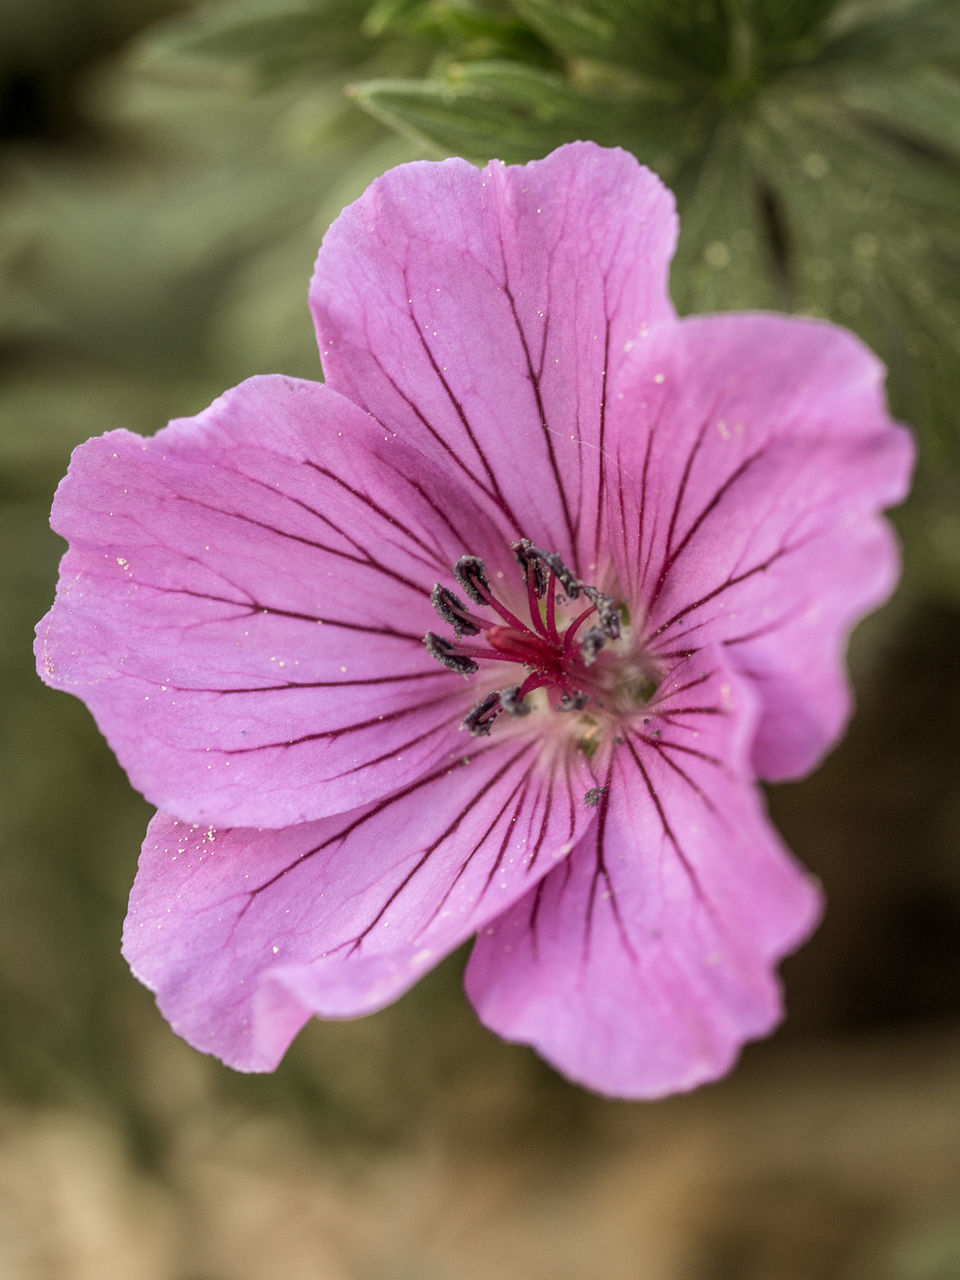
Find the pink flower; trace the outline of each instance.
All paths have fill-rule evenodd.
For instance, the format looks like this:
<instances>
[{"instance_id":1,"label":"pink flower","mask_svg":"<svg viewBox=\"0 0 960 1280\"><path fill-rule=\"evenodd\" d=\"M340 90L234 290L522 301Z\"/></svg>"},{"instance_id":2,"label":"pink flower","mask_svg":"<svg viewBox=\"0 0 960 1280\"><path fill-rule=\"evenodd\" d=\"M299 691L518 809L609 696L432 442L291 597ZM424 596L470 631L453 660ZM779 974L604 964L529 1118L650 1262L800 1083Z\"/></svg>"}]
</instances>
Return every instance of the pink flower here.
<instances>
[{"instance_id":1,"label":"pink flower","mask_svg":"<svg viewBox=\"0 0 960 1280\"><path fill-rule=\"evenodd\" d=\"M576 143L526 167L417 162L388 172L336 221L320 251L310 296L328 383L256 377L149 440L118 430L81 446L55 500L53 525L69 542L56 603L37 631L43 679L84 699L133 782L161 811L149 826L125 928L124 953L177 1032L240 1070L272 1069L309 1016L347 1017L383 1007L470 935L477 934L465 985L481 1020L505 1038L527 1042L574 1080L613 1094L642 1098L691 1087L726 1071L743 1041L767 1033L782 1015L773 965L812 930L819 896L770 828L755 781L802 775L840 735L850 707L842 650L851 624L890 592L898 568L894 541L877 511L903 497L912 448L884 410L881 365L853 336L823 323L758 314L677 319L665 287L677 227L671 195L626 153Z\"/></svg>"}]
</instances>

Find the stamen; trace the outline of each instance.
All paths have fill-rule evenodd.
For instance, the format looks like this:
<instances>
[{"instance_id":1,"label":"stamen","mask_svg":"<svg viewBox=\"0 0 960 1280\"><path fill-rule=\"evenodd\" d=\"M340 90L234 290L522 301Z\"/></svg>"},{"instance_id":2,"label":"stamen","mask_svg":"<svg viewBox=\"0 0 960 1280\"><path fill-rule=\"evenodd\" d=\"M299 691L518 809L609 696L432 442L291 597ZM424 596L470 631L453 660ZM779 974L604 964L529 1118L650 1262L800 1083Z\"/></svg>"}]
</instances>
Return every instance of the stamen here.
<instances>
[{"instance_id":1,"label":"stamen","mask_svg":"<svg viewBox=\"0 0 960 1280\"><path fill-rule=\"evenodd\" d=\"M535 597L539 599L544 595L547 584L547 575L541 555L527 538L511 544L511 548L522 570L525 584L532 587Z\"/></svg>"},{"instance_id":2,"label":"stamen","mask_svg":"<svg viewBox=\"0 0 960 1280\"><path fill-rule=\"evenodd\" d=\"M428 632L424 639L427 650L441 665L470 677L487 659L525 669L522 681L485 694L464 718L463 725L474 736L488 736L497 717L504 712L511 716L527 716L533 708L526 698L537 689L547 690L547 705L559 711L578 713L593 705L602 713L623 682L622 663L608 655L598 662L602 649L620 637L621 615L613 597L579 580L556 553L546 552L525 538L510 544L525 581L526 604L516 606L519 617L500 599L497 586L491 584L483 559L474 555L461 555L454 567L455 577L469 599L483 608L476 612L451 590L437 582L430 600L439 617L453 629L453 640ZM570 603L582 593L588 604L574 616ZM471 643L466 637L481 637L480 643Z\"/></svg>"},{"instance_id":3,"label":"stamen","mask_svg":"<svg viewBox=\"0 0 960 1280\"><path fill-rule=\"evenodd\" d=\"M458 641L463 634L472 635L479 634L481 627L460 598L451 591L437 583L431 594L431 603L441 619L453 627L455 636Z\"/></svg>"},{"instance_id":4,"label":"stamen","mask_svg":"<svg viewBox=\"0 0 960 1280\"><path fill-rule=\"evenodd\" d=\"M556 706L556 710L563 712L577 712L583 710L587 705L589 701L588 695L580 691L576 691L572 693L563 693Z\"/></svg>"},{"instance_id":5,"label":"stamen","mask_svg":"<svg viewBox=\"0 0 960 1280\"><path fill-rule=\"evenodd\" d=\"M568 627L564 636L564 653L568 655L573 648L577 633L582 625L591 615L595 613L595 609L591 606L579 614Z\"/></svg>"},{"instance_id":6,"label":"stamen","mask_svg":"<svg viewBox=\"0 0 960 1280\"><path fill-rule=\"evenodd\" d=\"M465 676L472 674L479 669L478 664L469 657L462 653L457 651L453 643L444 639L432 632L427 632L424 638L424 643L430 655L444 666Z\"/></svg>"},{"instance_id":7,"label":"stamen","mask_svg":"<svg viewBox=\"0 0 960 1280\"><path fill-rule=\"evenodd\" d=\"M482 605L490 603L491 589L486 574L484 562L478 557L466 555L460 557L454 567L455 577L469 597L476 603Z\"/></svg>"},{"instance_id":8,"label":"stamen","mask_svg":"<svg viewBox=\"0 0 960 1280\"><path fill-rule=\"evenodd\" d=\"M569 599L576 599L583 585L567 567L557 553L549 553L531 545L530 551L541 559L559 582Z\"/></svg>"},{"instance_id":9,"label":"stamen","mask_svg":"<svg viewBox=\"0 0 960 1280\"><path fill-rule=\"evenodd\" d=\"M621 629L620 618L620 611L612 597L589 585L582 584L582 590L593 605L597 612L600 628L605 636L614 640L619 638Z\"/></svg>"},{"instance_id":10,"label":"stamen","mask_svg":"<svg viewBox=\"0 0 960 1280\"><path fill-rule=\"evenodd\" d=\"M459 583L474 602L493 608L505 622L521 631L527 630L525 624L505 607L494 595L487 577L484 563L478 556L461 556L454 566L454 573Z\"/></svg>"},{"instance_id":11,"label":"stamen","mask_svg":"<svg viewBox=\"0 0 960 1280\"><path fill-rule=\"evenodd\" d=\"M544 618L545 630L548 637L554 644L560 644L560 636L557 629L556 620L556 595L557 579L555 575L551 574L548 581L546 605L544 612Z\"/></svg>"},{"instance_id":12,"label":"stamen","mask_svg":"<svg viewBox=\"0 0 960 1280\"><path fill-rule=\"evenodd\" d=\"M490 734L494 721L502 709L500 692L494 691L484 697L470 712L463 721L463 727L467 728L471 736L486 736Z\"/></svg>"},{"instance_id":13,"label":"stamen","mask_svg":"<svg viewBox=\"0 0 960 1280\"><path fill-rule=\"evenodd\" d=\"M525 700L525 696L520 695L520 684L502 689L499 694L501 707L509 714L515 716L524 716L530 713L531 707Z\"/></svg>"},{"instance_id":14,"label":"stamen","mask_svg":"<svg viewBox=\"0 0 960 1280\"><path fill-rule=\"evenodd\" d=\"M586 666L591 666L606 643L608 637L597 627L591 627L585 634L579 645L580 653Z\"/></svg>"}]
</instances>

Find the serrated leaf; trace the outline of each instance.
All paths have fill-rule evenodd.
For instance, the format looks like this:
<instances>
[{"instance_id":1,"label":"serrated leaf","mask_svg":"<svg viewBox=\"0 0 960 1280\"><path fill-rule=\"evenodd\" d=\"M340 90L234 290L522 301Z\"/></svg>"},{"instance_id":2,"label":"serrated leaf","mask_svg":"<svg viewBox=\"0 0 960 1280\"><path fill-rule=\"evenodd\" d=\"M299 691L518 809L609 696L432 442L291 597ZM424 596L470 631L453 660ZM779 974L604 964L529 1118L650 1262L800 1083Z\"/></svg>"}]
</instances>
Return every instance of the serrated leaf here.
<instances>
[{"instance_id":1,"label":"serrated leaf","mask_svg":"<svg viewBox=\"0 0 960 1280\"><path fill-rule=\"evenodd\" d=\"M148 65L196 61L246 69L261 83L283 82L307 71L314 79L321 75L342 73L371 55L370 41L362 26L365 7L361 0L324 0L309 8L291 6L274 13L251 12L245 3L226 4L210 10L204 8L158 28L142 46L142 56Z\"/></svg>"},{"instance_id":2,"label":"serrated leaf","mask_svg":"<svg viewBox=\"0 0 960 1280\"><path fill-rule=\"evenodd\" d=\"M789 46L795 41L811 37L826 19L838 6L838 0L792 0L788 4L782 0L752 0L743 6L744 17L756 32L758 41L766 48Z\"/></svg>"},{"instance_id":3,"label":"serrated leaf","mask_svg":"<svg viewBox=\"0 0 960 1280\"><path fill-rule=\"evenodd\" d=\"M482 163L493 156L515 163L526 162L567 141L588 138L603 145L624 146L660 175L670 179L699 152L716 116L712 108L696 103L681 111L677 95L608 76L604 82L593 76L574 81L558 73L514 62L476 62L450 67L441 79L376 81L356 85L352 91L358 103L384 122L434 152L457 153Z\"/></svg>"},{"instance_id":4,"label":"serrated leaf","mask_svg":"<svg viewBox=\"0 0 960 1280\"><path fill-rule=\"evenodd\" d=\"M516 11L553 47L564 54L586 58L608 59L615 44L618 28L617 19L610 6L600 3L592 4L580 3L575 0L559 0L552 4L544 0L514 0Z\"/></svg>"},{"instance_id":5,"label":"serrated leaf","mask_svg":"<svg viewBox=\"0 0 960 1280\"><path fill-rule=\"evenodd\" d=\"M960 26L953 0L858 0L858 2L838 5L825 27L828 39L818 56L824 72L828 72L831 62L879 70L881 64L890 72L901 72L922 63L953 67L960 54Z\"/></svg>"},{"instance_id":6,"label":"serrated leaf","mask_svg":"<svg viewBox=\"0 0 960 1280\"><path fill-rule=\"evenodd\" d=\"M493 154L509 162L521 162L572 139L586 136L613 146L626 128L625 105L591 96L574 89L561 75L514 63L475 63L451 68L443 81L373 81L356 86L352 91L359 104L380 119L430 149L456 153L475 160L487 160Z\"/></svg>"},{"instance_id":7,"label":"serrated leaf","mask_svg":"<svg viewBox=\"0 0 960 1280\"><path fill-rule=\"evenodd\" d=\"M740 133L727 123L717 127L701 163L676 182L676 195L683 210L682 233L671 277L671 293L680 312L783 307L786 286L778 273L765 204L766 195Z\"/></svg>"},{"instance_id":8,"label":"serrated leaf","mask_svg":"<svg viewBox=\"0 0 960 1280\"><path fill-rule=\"evenodd\" d=\"M956 368L960 350L960 234L953 211L960 205L960 173L936 154L930 155L902 144L894 131L878 132L833 102L803 92L771 100L763 107L750 139L756 163L768 179L785 223L796 309L837 319L858 331L888 362L896 407L926 427L928 439L957 450L955 398Z\"/></svg>"},{"instance_id":9,"label":"serrated leaf","mask_svg":"<svg viewBox=\"0 0 960 1280\"><path fill-rule=\"evenodd\" d=\"M380 36L389 30L401 27L413 18L415 21L423 7L423 0L379 0L368 12L363 21L363 28L370 36Z\"/></svg>"},{"instance_id":10,"label":"serrated leaf","mask_svg":"<svg viewBox=\"0 0 960 1280\"><path fill-rule=\"evenodd\" d=\"M630 67L637 75L675 82L695 81L705 74L719 74L727 63L727 7L723 0L700 0L696 3L678 3L674 0L644 0L643 5L630 0L513 0L518 13L553 47L570 59L595 59Z\"/></svg>"},{"instance_id":11,"label":"serrated leaf","mask_svg":"<svg viewBox=\"0 0 960 1280\"><path fill-rule=\"evenodd\" d=\"M282 50L291 53L299 49L306 56L315 56L331 44L329 25L321 13L304 11L258 17L187 39L180 46L181 52L218 58L256 60Z\"/></svg>"},{"instance_id":12,"label":"serrated leaf","mask_svg":"<svg viewBox=\"0 0 960 1280\"><path fill-rule=\"evenodd\" d=\"M922 64L911 68L899 77L872 71L851 75L836 85L836 98L858 116L904 138L960 158L960 81L940 68Z\"/></svg>"},{"instance_id":13,"label":"serrated leaf","mask_svg":"<svg viewBox=\"0 0 960 1280\"><path fill-rule=\"evenodd\" d=\"M529 50L530 30L518 19L510 0L378 0L363 19L363 29L370 35L380 36L385 33L403 36L444 35L451 40L480 41L499 46L509 46L517 37Z\"/></svg>"},{"instance_id":14,"label":"serrated leaf","mask_svg":"<svg viewBox=\"0 0 960 1280\"><path fill-rule=\"evenodd\" d=\"M740 73L759 50L767 66L794 62L808 45L795 49L798 42L806 42L836 5L837 0L671 0L567 0L513 0L517 10L550 46L572 59L595 59L630 67L639 76L702 87L704 78Z\"/></svg>"}]
</instances>

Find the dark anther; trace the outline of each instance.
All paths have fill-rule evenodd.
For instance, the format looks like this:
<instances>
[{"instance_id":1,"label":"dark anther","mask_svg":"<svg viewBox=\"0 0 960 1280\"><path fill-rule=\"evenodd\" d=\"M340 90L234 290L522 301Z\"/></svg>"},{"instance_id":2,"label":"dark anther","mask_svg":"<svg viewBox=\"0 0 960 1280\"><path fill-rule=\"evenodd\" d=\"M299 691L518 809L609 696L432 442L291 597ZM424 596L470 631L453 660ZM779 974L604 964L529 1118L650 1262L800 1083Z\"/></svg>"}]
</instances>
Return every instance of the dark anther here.
<instances>
[{"instance_id":1,"label":"dark anther","mask_svg":"<svg viewBox=\"0 0 960 1280\"><path fill-rule=\"evenodd\" d=\"M455 635L458 641L463 634L474 635L479 633L480 629L473 620L465 603L450 590L436 583L431 594L431 603L441 619L453 627Z\"/></svg>"},{"instance_id":2,"label":"dark anther","mask_svg":"<svg viewBox=\"0 0 960 1280\"><path fill-rule=\"evenodd\" d=\"M582 692L576 692L572 694L563 694L559 700L556 709L562 712L582 711L586 706L589 700L588 695Z\"/></svg>"},{"instance_id":3,"label":"dark anther","mask_svg":"<svg viewBox=\"0 0 960 1280\"><path fill-rule=\"evenodd\" d=\"M530 551L540 557L553 575L557 578L566 594L571 599L576 598L581 590L582 584L567 567L557 553L548 553L531 546Z\"/></svg>"},{"instance_id":4,"label":"dark anther","mask_svg":"<svg viewBox=\"0 0 960 1280\"><path fill-rule=\"evenodd\" d=\"M591 586L583 585L581 589L594 606L597 612L600 628L604 635L611 639L618 639L620 635L620 612L612 597Z\"/></svg>"},{"instance_id":5,"label":"dark anther","mask_svg":"<svg viewBox=\"0 0 960 1280\"><path fill-rule=\"evenodd\" d=\"M454 567L454 573L458 581L466 593L475 603L483 605L489 602L491 592L483 561L479 557L466 555L460 557Z\"/></svg>"},{"instance_id":6,"label":"dark anther","mask_svg":"<svg viewBox=\"0 0 960 1280\"><path fill-rule=\"evenodd\" d=\"M424 643L430 655L444 666L465 676L472 674L478 670L478 664L470 658L457 652L453 643L439 636L432 632L428 632L424 637Z\"/></svg>"},{"instance_id":7,"label":"dark anther","mask_svg":"<svg viewBox=\"0 0 960 1280\"><path fill-rule=\"evenodd\" d=\"M595 661L599 651L606 645L607 637L599 627L591 627L584 635L579 646L585 665L589 666Z\"/></svg>"},{"instance_id":8,"label":"dark anther","mask_svg":"<svg viewBox=\"0 0 960 1280\"><path fill-rule=\"evenodd\" d=\"M499 692L494 691L484 697L470 712L463 721L463 726L474 736L486 736L490 734L494 721L501 710L501 697Z\"/></svg>"},{"instance_id":9,"label":"dark anther","mask_svg":"<svg viewBox=\"0 0 960 1280\"><path fill-rule=\"evenodd\" d=\"M542 598L546 590L547 582L547 575L541 555L532 545L527 538L511 544L511 548L522 570L525 586L532 579L534 593L537 598Z\"/></svg>"},{"instance_id":10,"label":"dark anther","mask_svg":"<svg viewBox=\"0 0 960 1280\"><path fill-rule=\"evenodd\" d=\"M515 716L521 716L529 714L531 708L524 698L518 698L520 686L515 684L500 691L500 702L503 709L509 714Z\"/></svg>"}]
</instances>

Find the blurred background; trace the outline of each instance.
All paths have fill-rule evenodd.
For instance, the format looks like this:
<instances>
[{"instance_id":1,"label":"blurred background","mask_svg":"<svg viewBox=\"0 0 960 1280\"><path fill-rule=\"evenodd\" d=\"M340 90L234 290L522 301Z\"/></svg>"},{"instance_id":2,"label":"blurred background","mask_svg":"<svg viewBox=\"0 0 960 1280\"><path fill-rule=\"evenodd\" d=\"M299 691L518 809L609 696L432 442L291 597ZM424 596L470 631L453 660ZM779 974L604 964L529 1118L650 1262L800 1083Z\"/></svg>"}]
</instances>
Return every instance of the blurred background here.
<instances>
[{"instance_id":1,"label":"blurred background","mask_svg":"<svg viewBox=\"0 0 960 1280\"><path fill-rule=\"evenodd\" d=\"M0 1280L771 1280L959 1280L960 1266L960 790L957 785L960 664L960 20L954 0L379 0L86 0L0 0L0 707L0 1022ZM829 914L816 937L785 965L789 1020L772 1041L750 1047L730 1079L656 1105L613 1103L568 1086L525 1049L504 1045L478 1027L459 987L464 956L455 956L392 1009L357 1023L311 1024L274 1077L239 1077L178 1042L119 957L119 933L148 808L130 789L81 704L42 687L32 674L31 627L50 604L62 545L46 526L51 495L77 442L115 426L150 433L255 371L320 376L305 299L313 257L326 225L384 167L425 154L527 161L577 136L628 147L678 191L683 227L672 292L681 311L765 307L829 317L856 329L888 362L893 410L915 426L921 449L915 495L897 514L906 573L898 597L856 633L851 654L860 711L845 742L810 780L772 790L769 804L790 845L826 885Z\"/></svg>"}]
</instances>

